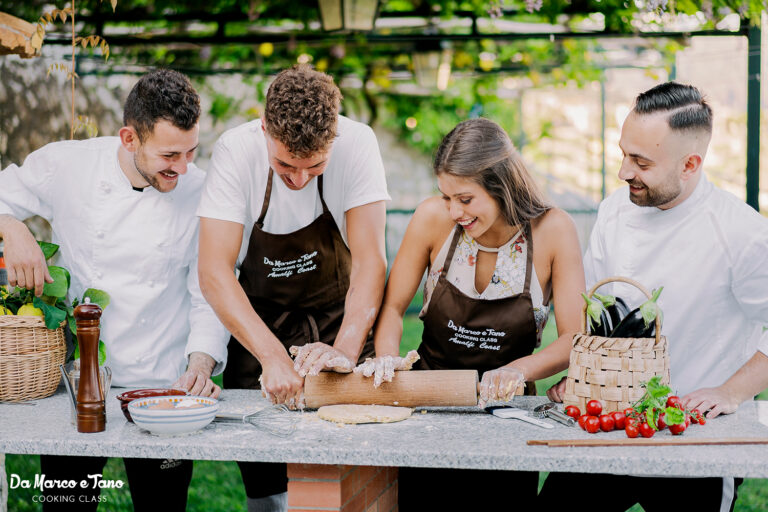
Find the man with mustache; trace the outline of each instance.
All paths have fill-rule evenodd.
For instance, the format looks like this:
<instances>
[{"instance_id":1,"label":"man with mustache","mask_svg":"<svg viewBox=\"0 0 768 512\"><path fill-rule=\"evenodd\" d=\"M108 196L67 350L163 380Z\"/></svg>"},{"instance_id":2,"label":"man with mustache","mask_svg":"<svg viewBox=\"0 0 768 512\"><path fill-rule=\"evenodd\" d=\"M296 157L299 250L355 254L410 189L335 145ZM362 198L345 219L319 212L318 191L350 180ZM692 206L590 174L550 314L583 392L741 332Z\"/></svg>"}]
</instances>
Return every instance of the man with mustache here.
<instances>
[{"instance_id":1,"label":"man with mustache","mask_svg":"<svg viewBox=\"0 0 768 512\"><path fill-rule=\"evenodd\" d=\"M187 77L177 72L159 69L144 75L132 89L124 105L124 124L118 136L51 143L29 155L22 166L12 165L0 173L0 235L4 240L9 285L32 289L40 296L45 282L51 282L43 256L32 234L20 220L38 214L51 222L54 242L61 245L59 263L71 272L71 298L80 297L88 287L103 289L111 295L111 303L102 316L101 335L107 347L107 363L113 371L113 385L135 388L180 387L195 395L218 397L220 390L209 377L223 370L228 334L200 293L197 277L198 220L195 214L205 174L191 163L198 145L200 99ZM188 486L192 475L192 461L165 459L124 459L134 506L138 510L185 510ZM85 480L88 474L101 474L107 458L41 456L41 471L50 480ZM82 495L70 503L44 500L43 510L95 510L98 505L99 488L78 490L46 490L44 494Z\"/></svg>"},{"instance_id":2,"label":"man with mustache","mask_svg":"<svg viewBox=\"0 0 768 512\"><path fill-rule=\"evenodd\" d=\"M601 204L584 262L588 288L603 278L619 275L633 278L650 289L665 288L658 302L664 314L662 332L670 342L671 388L682 397L682 404L689 409L697 408L709 418L733 412L768 386L768 334L762 331L768 317L768 221L736 197L714 186L704 174L703 163L712 134L712 110L697 88L668 81L639 95L623 126L619 144L624 155L618 176L630 185L617 191ZM621 511L639 502L646 512L669 509L668 496L683 496L687 506L698 510L731 511L740 479L726 478L644 478L616 475L588 475L551 473L539 497L546 510L554 508L572 489L601 488L603 509ZM623 283L613 283L601 288L601 292L623 297L628 304L640 304L646 300L639 291ZM564 391L564 380L547 392L552 400L561 401Z\"/></svg>"}]
</instances>

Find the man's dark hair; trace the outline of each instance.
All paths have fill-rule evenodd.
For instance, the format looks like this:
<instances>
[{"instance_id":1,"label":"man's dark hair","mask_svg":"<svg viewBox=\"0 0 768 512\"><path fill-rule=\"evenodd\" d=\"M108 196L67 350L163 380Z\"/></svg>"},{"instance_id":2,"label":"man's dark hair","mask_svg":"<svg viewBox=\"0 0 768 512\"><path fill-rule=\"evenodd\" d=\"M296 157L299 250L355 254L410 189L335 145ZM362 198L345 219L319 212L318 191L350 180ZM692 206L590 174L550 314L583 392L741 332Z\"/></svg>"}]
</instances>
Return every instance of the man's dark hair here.
<instances>
[{"instance_id":1,"label":"man's dark hair","mask_svg":"<svg viewBox=\"0 0 768 512\"><path fill-rule=\"evenodd\" d=\"M668 123L672 130L705 130L711 133L713 114L709 105L696 87L671 81L656 86L649 90L638 95L634 109L639 114L649 114L659 112L669 112Z\"/></svg>"},{"instance_id":2,"label":"man's dark hair","mask_svg":"<svg viewBox=\"0 0 768 512\"><path fill-rule=\"evenodd\" d=\"M178 72L167 69L156 69L144 75L134 86L129 94L124 106L123 121L124 125L134 127L141 142L145 141L153 131L156 123L160 120L166 120L170 122L176 127L183 130L190 130L198 121L201 113L199 96L186 76Z\"/></svg>"}]
</instances>

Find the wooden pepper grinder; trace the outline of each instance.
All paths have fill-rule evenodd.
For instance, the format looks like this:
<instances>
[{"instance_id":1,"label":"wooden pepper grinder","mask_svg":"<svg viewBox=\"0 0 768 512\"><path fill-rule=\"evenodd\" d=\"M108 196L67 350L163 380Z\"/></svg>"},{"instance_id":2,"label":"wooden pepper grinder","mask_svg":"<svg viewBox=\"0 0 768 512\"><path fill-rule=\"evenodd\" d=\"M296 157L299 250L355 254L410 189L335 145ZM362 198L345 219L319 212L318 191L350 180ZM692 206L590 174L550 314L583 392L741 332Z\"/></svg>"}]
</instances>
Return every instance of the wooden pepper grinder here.
<instances>
[{"instance_id":1,"label":"wooden pepper grinder","mask_svg":"<svg viewBox=\"0 0 768 512\"><path fill-rule=\"evenodd\" d=\"M87 297L85 302L77 306L74 311L77 327L77 337L80 349L80 379L77 394L77 432L90 433L105 431L106 418L105 405L102 397L104 396L99 376L98 357L98 348L100 333L100 318L103 310L96 304L92 304Z\"/></svg>"}]
</instances>

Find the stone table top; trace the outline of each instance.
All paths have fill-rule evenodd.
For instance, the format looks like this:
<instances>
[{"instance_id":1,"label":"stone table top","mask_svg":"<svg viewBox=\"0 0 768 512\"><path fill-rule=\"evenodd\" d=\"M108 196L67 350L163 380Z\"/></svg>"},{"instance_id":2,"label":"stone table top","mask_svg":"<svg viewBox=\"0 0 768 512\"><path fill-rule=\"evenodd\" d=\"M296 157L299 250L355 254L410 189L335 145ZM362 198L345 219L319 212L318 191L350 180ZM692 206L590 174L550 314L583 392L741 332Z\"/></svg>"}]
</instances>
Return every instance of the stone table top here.
<instances>
[{"instance_id":1,"label":"stone table top","mask_svg":"<svg viewBox=\"0 0 768 512\"><path fill-rule=\"evenodd\" d=\"M576 447L556 448L526 445L528 439L625 438L624 431L589 434L577 427L568 427L553 422L554 429L546 429L517 420L496 418L476 408L416 408L411 418L397 423L341 426L319 419L315 411L283 413L297 418L297 428L290 437L277 437L250 425L213 423L199 432L175 436L156 436L125 420L115 397L123 389L112 389L107 400L107 430L101 433L82 434L71 424L69 398L60 389L54 396L37 401L35 406L0 404L0 453L197 459L384 466L407 466L534 471L598 472L647 475L768 477L768 445ZM692 425L684 434L685 438L768 437L768 427L758 421L758 416L768 417L768 402L746 402L736 413L711 420L704 426ZM223 390L219 412L252 412L268 405L257 390ZM545 397L519 397L514 404L529 409L546 401ZM669 430L655 435L671 437Z\"/></svg>"}]
</instances>

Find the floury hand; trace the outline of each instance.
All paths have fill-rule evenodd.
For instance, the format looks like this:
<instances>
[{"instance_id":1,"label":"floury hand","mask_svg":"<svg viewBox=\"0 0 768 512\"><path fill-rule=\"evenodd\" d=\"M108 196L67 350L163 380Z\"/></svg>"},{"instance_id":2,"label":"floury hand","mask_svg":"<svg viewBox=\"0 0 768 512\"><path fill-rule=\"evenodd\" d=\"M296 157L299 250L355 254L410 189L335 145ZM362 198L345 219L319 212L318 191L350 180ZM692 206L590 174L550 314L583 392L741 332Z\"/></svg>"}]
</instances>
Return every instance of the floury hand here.
<instances>
[{"instance_id":1,"label":"floury hand","mask_svg":"<svg viewBox=\"0 0 768 512\"><path fill-rule=\"evenodd\" d=\"M407 353L405 357L391 356L383 356L372 359L368 359L353 370L356 373L361 373L365 377L374 376L374 387L378 387L384 382L391 382L394 377L395 371L406 371L411 369L413 365L420 358L417 351L413 350Z\"/></svg>"}]
</instances>

